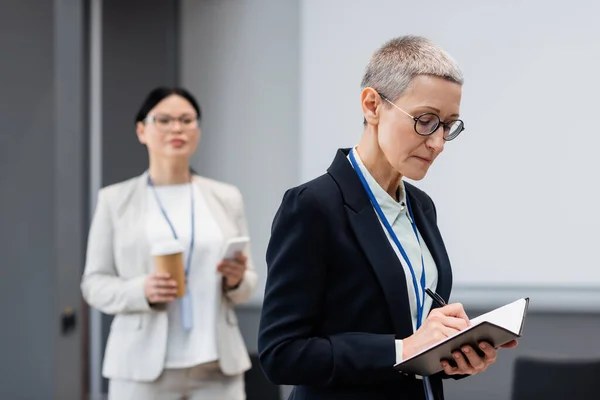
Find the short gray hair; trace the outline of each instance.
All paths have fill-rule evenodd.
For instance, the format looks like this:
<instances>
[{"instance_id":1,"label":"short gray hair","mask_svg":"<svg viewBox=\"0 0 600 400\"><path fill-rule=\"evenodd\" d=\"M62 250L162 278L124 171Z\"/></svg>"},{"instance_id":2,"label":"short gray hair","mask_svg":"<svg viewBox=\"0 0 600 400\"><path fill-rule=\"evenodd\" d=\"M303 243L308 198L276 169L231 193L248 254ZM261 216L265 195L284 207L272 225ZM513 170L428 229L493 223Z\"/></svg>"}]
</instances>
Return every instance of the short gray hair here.
<instances>
[{"instance_id":1,"label":"short gray hair","mask_svg":"<svg viewBox=\"0 0 600 400\"><path fill-rule=\"evenodd\" d=\"M373 54L366 68L361 84L362 88L371 87L390 100L395 101L409 88L412 81L417 75L429 75L439 77L458 84L463 85L463 75L457 63L449 54L429 40L423 37L409 35L395 38L387 42Z\"/></svg>"}]
</instances>

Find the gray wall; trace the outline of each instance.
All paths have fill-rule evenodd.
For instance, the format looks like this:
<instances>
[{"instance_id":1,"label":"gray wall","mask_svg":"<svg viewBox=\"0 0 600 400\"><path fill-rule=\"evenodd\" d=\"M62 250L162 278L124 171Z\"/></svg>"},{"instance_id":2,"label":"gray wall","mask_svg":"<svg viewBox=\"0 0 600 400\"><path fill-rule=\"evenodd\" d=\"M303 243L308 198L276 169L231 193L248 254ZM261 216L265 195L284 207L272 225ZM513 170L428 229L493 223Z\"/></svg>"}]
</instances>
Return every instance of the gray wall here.
<instances>
[{"instance_id":1,"label":"gray wall","mask_svg":"<svg viewBox=\"0 0 600 400\"><path fill-rule=\"evenodd\" d=\"M83 8L81 2L76 0L48 1L3 0L0 16L0 52L3 56L0 65L0 118L2 125L0 136L0 253L3 257L0 282L0 313L3 317L0 338L0 377L0 398L17 400L56 399L80 399L84 371L81 347L82 325L66 336L60 334L60 313L70 306L80 320L82 314L78 283L83 257L84 223L87 211L85 193L85 105L82 100L85 86L83 47Z\"/></svg>"}]
</instances>

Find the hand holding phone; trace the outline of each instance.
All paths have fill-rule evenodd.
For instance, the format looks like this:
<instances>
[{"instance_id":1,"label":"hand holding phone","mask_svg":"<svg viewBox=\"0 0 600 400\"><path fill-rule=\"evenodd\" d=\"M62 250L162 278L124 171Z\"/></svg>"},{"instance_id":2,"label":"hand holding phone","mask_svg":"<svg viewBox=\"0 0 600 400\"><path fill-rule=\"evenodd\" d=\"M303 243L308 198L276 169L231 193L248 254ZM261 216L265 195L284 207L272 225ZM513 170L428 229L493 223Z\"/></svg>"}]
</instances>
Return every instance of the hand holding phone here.
<instances>
[{"instance_id":1,"label":"hand holding phone","mask_svg":"<svg viewBox=\"0 0 600 400\"><path fill-rule=\"evenodd\" d=\"M241 236L243 237L238 237L230 239L227 244L223 255L222 259L226 260L230 260L235 259L237 254L243 252L250 240L248 236Z\"/></svg>"},{"instance_id":2,"label":"hand holding phone","mask_svg":"<svg viewBox=\"0 0 600 400\"><path fill-rule=\"evenodd\" d=\"M246 270L246 256L241 254L249 242L249 237L237 237L228 241L222 260L217 267L218 272L223 275L226 290L231 290L237 288L240 284Z\"/></svg>"}]
</instances>

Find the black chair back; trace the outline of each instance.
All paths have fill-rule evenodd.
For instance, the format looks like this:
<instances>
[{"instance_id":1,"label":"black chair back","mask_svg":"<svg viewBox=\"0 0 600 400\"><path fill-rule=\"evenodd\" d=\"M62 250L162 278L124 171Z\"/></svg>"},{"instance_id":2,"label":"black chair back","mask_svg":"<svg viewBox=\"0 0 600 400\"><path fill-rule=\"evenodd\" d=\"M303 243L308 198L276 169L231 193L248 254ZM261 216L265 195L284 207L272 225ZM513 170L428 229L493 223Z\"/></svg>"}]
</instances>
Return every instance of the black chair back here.
<instances>
[{"instance_id":1,"label":"black chair back","mask_svg":"<svg viewBox=\"0 0 600 400\"><path fill-rule=\"evenodd\" d=\"M518 357L515 363L512 392L512 400L530 400L534 399L553 400L600 398L600 359L555 359L532 357Z\"/></svg>"}]
</instances>

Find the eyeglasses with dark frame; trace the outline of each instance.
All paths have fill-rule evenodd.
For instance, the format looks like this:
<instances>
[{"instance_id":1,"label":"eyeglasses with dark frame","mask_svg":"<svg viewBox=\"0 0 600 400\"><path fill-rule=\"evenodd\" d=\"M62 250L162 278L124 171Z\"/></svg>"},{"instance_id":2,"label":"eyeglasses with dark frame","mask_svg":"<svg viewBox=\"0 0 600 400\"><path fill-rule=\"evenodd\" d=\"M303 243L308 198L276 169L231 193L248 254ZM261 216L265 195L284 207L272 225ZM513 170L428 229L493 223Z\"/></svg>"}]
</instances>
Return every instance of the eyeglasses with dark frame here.
<instances>
[{"instance_id":1,"label":"eyeglasses with dark frame","mask_svg":"<svg viewBox=\"0 0 600 400\"><path fill-rule=\"evenodd\" d=\"M415 121L414 128L415 132L421 136L429 136L436 132L440 126L443 126L443 137L446 142L454 139L465 129L464 122L459 119L452 120L445 122L441 121L438 115L434 113L424 113L416 117L403 110L385 96L378 92L381 98L406 115Z\"/></svg>"}]
</instances>

